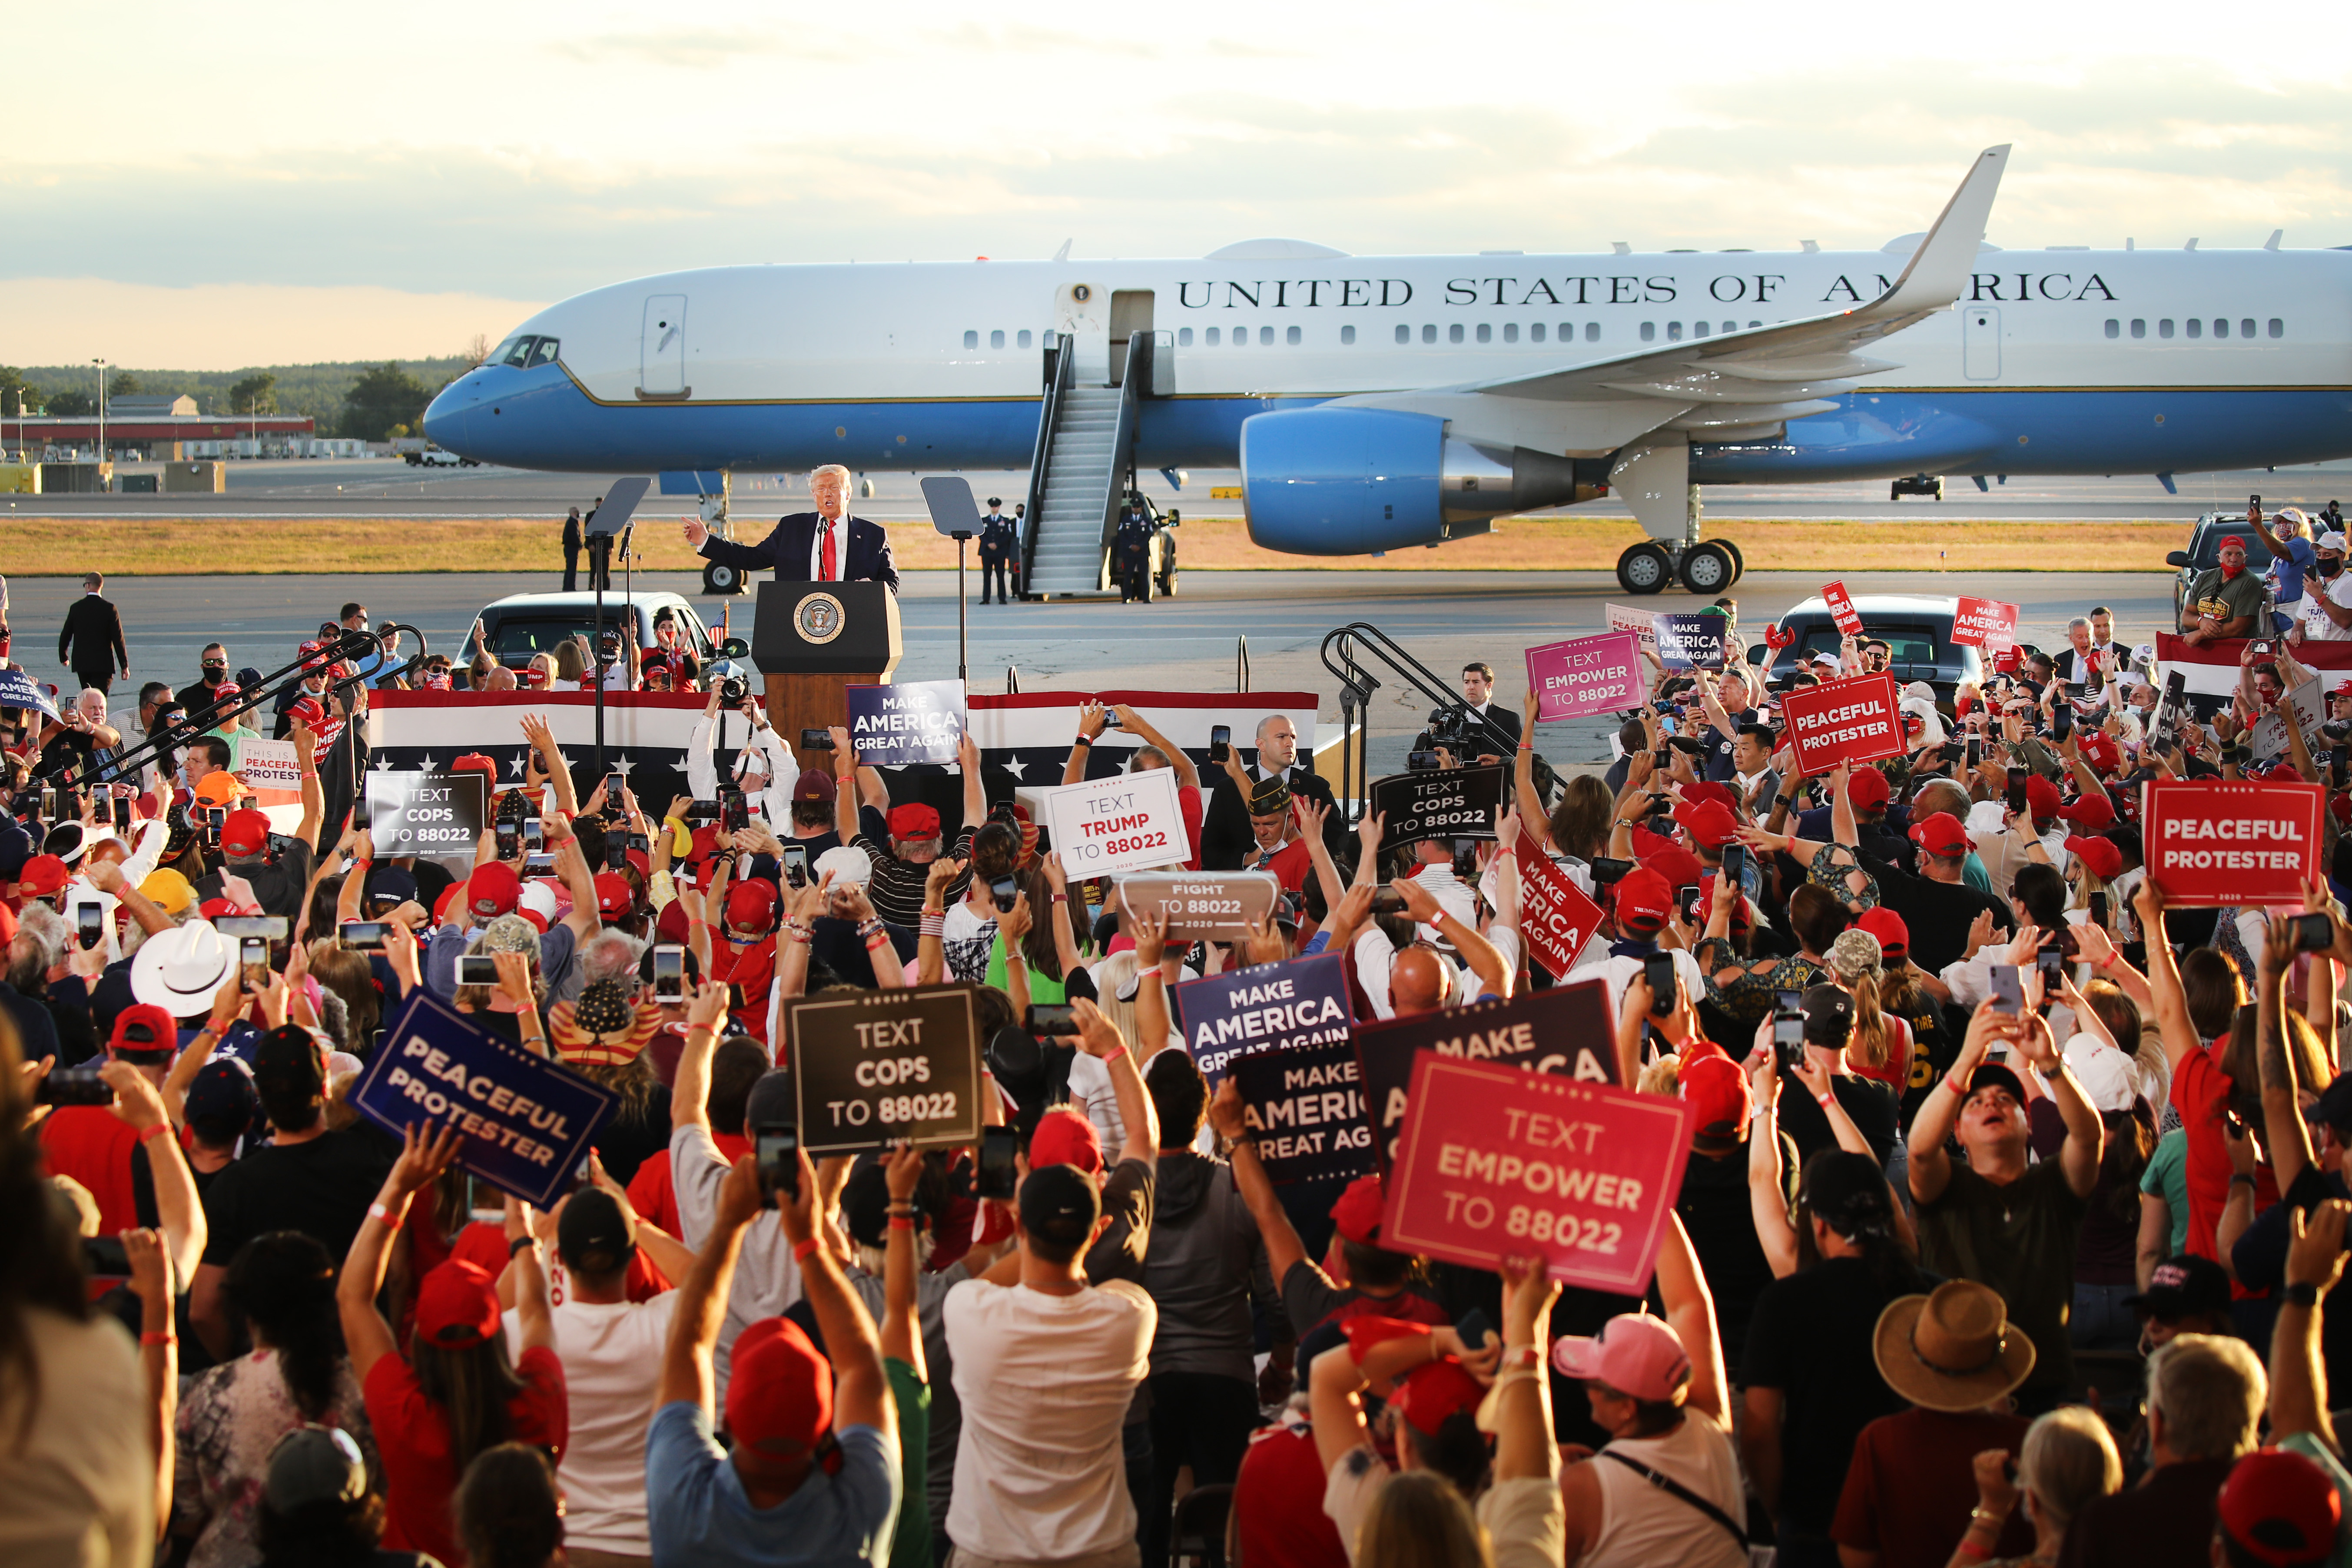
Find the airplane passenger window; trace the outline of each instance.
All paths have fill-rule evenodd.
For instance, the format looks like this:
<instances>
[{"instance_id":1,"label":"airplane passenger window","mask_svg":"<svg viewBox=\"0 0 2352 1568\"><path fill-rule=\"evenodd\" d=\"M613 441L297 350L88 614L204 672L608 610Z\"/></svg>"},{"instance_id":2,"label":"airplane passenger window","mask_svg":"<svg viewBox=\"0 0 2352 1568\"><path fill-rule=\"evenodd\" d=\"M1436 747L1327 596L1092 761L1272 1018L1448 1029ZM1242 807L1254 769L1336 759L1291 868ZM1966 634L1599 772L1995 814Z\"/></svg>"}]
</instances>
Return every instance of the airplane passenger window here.
<instances>
[{"instance_id":1,"label":"airplane passenger window","mask_svg":"<svg viewBox=\"0 0 2352 1568\"><path fill-rule=\"evenodd\" d=\"M1573 323L1563 322L1559 325L1558 333L1559 341L1565 342L1573 341L1575 333Z\"/></svg>"},{"instance_id":2,"label":"airplane passenger window","mask_svg":"<svg viewBox=\"0 0 2352 1568\"><path fill-rule=\"evenodd\" d=\"M1005 332L1001 330L992 330L990 336L990 348L996 350L1002 350L1005 344Z\"/></svg>"},{"instance_id":3,"label":"airplane passenger window","mask_svg":"<svg viewBox=\"0 0 2352 1568\"><path fill-rule=\"evenodd\" d=\"M1410 342L1412 334L1410 325L1400 325L1395 328L1395 342L1399 344L1406 344Z\"/></svg>"},{"instance_id":4,"label":"airplane passenger window","mask_svg":"<svg viewBox=\"0 0 2352 1568\"><path fill-rule=\"evenodd\" d=\"M1287 328L1286 334L1286 343L1290 346L1298 346L1302 341L1302 329L1295 325Z\"/></svg>"},{"instance_id":5,"label":"airplane passenger window","mask_svg":"<svg viewBox=\"0 0 2352 1568\"><path fill-rule=\"evenodd\" d=\"M979 345L979 338L977 331L966 331L963 334L963 347L967 350L976 350Z\"/></svg>"},{"instance_id":6,"label":"airplane passenger window","mask_svg":"<svg viewBox=\"0 0 2352 1568\"><path fill-rule=\"evenodd\" d=\"M528 363L532 367L555 362L560 353L560 339L541 336L534 341Z\"/></svg>"},{"instance_id":7,"label":"airplane passenger window","mask_svg":"<svg viewBox=\"0 0 2352 1568\"><path fill-rule=\"evenodd\" d=\"M2145 321L2141 319L2133 319L2130 323L2130 336L2135 339L2144 339L2147 334L2147 325Z\"/></svg>"},{"instance_id":8,"label":"airplane passenger window","mask_svg":"<svg viewBox=\"0 0 2352 1568\"><path fill-rule=\"evenodd\" d=\"M2120 322L2116 319L2107 319L2104 324L2104 333L2106 338L2111 340L2118 338L2120 334Z\"/></svg>"},{"instance_id":9,"label":"airplane passenger window","mask_svg":"<svg viewBox=\"0 0 2352 1568\"><path fill-rule=\"evenodd\" d=\"M1434 343L1436 340L1436 327L1433 324L1425 324L1422 330L1422 341L1424 344Z\"/></svg>"},{"instance_id":10,"label":"airplane passenger window","mask_svg":"<svg viewBox=\"0 0 2352 1568\"><path fill-rule=\"evenodd\" d=\"M1507 342L1514 342L1518 341L1519 328L1516 323L1507 323L1503 330L1503 340Z\"/></svg>"},{"instance_id":11,"label":"airplane passenger window","mask_svg":"<svg viewBox=\"0 0 2352 1568\"><path fill-rule=\"evenodd\" d=\"M1220 342L1220 329L1215 327L1205 328L1203 338L1205 346L1218 346Z\"/></svg>"},{"instance_id":12,"label":"airplane passenger window","mask_svg":"<svg viewBox=\"0 0 2352 1568\"><path fill-rule=\"evenodd\" d=\"M1476 341L1483 343L1491 342L1493 334L1491 325L1485 323L1479 323L1476 329Z\"/></svg>"},{"instance_id":13,"label":"airplane passenger window","mask_svg":"<svg viewBox=\"0 0 2352 1568\"><path fill-rule=\"evenodd\" d=\"M1695 337L1703 338L1709 335L1710 324L1705 321L1694 322L1693 332Z\"/></svg>"},{"instance_id":14,"label":"airplane passenger window","mask_svg":"<svg viewBox=\"0 0 2352 1568\"><path fill-rule=\"evenodd\" d=\"M2216 319L2212 324L2212 335L2217 338L2228 338L2230 330L2230 321L2226 319Z\"/></svg>"},{"instance_id":15,"label":"airplane passenger window","mask_svg":"<svg viewBox=\"0 0 2352 1568\"><path fill-rule=\"evenodd\" d=\"M2240 336L2251 339L2256 335L2256 324L2253 319L2241 319L2240 325Z\"/></svg>"},{"instance_id":16,"label":"airplane passenger window","mask_svg":"<svg viewBox=\"0 0 2352 1568\"><path fill-rule=\"evenodd\" d=\"M1684 334L1682 323L1677 321L1667 323L1667 337L1669 341L1680 341Z\"/></svg>"},{"instance_id":17,"label":"airplane passenger window","mask_svg":"<svg viewBox=\"0 0 2352 1568\"><path fill-rule=\"evenodd\" d=\"M1726 333L1731 333L1738 330L1737 321L1726 321L1722 324L1721 331Z\"/></svg>"},{"instance_id":18,"label":"airplane passenger window","mask_svg":"<svg viewBox=\"0 0 2352 1568\"><path fill-rule=\"evenodd\" d=\"M1454 323L1448 327L1448 342L1454 343L1464 342L1465 333L1463 324Z\"/></svg>"},{"instance_id":19,"label":"airplane passenger window","mask_svg":"<svg viewBox=\"0 0 2352 1568\"><path fill-rule=\"evenodd\" d=\"M1748 322L1748 327L1751 330L1759 329L1763 324L1759 321L1751 321Z\"/></svg>"},{"instance_id":20,"label":"airplane passenger window","mask_svg":"<svg viewBox=\"0 0 2352 1568\"><path fill-rule=\"evenodd\" d=\"M2175 324L2171 319L2159 319L2158 325L2158 334L2160 339L2171 339L2175 332Z\"/></svg>"},{"instance_id":21,"label":"airplane passenger window","mask_svg":"<svg viewBox=\"0 0 2352 1568\"><path fill-rule=\"evenodd\" d=\"M1588 322L1585 327L1585 339L1588 342L1600 341L1601 333L1601 324L1597 322Z\"/></svg>"},{"instance_id":22,"label":"airplane passenger window","mask_svg":"<svg viewBox=\"0 0 2352 1568\"><path fill-rule=\"evenodd\" d=\"M1544 323L1538 322L1530 325L1528 330L1530 342L1542 342L1546 338L1546 327Z\"/></svg>"},{"instance_id":23,"label":"airplane passenger window","mask_svg":"<svg viewBox=\"0 0 2352 1568\"><path fill-rule=\"evenodd\" d=\"M1344 325L1340 332L1340 342L1345 345L1352 345L1356 341L1356 328L1352 325Z\"/></svg>"},{"instance_id":24,"label":"airplane passenger window","mask_svg":"<svg viewBox=\"0 0 2352 1568\"><path fill-rule=\"evenodd\" d=\"M1274 329L1270 326L1264 326L1259 329L1259 342L1261 346L1271 346L1274 341Z\"/></svg>"},{"instance_id":25,"label":"airplane passenger window","mask_svg":"<svg viewBox=\"0 0 2352 1568\"><path fill-rule=\"evenodd\" d=\"M1654 341L1656 333L1655 323L1644 321L1641 324L1640 334L1641 341L1645 342Z\"/></svg>"},{"instance_id":26,"label":"airplane passenger window","mask_svg":"<svg viewBox=\"0 0 2352 1568\"><path fill-rule=\"evenodd\" d=\"M2190 318L2185 321L2187 336L2191 339L2200 339L2202 335L2202 322L2200 319Z\"/></svg>"},{"instance_id":27,"label":"airplane passenger window","mask_svg":"<svg viewBox=\"0 0 2352 1568\"><path fill-rule=\"evenodd\" d=\"M2273 339L2278 339L2283 337L2283 320L2276 318L2268 319L2267 327L2267 335Z\"/></svg>"},{"instance_id":28,"label":"airplane passenger window","mask_svg":"<svg viewBox=\"0 0 2352 1568\"><path fill-rule=\"evenodd\" d=\"M1177 335L1177 342L1179 347L1189 347L1192 345L1193 340L1193 330L1188 327L1180 329Z\"/></svg>"},{"instance_id":29,"label":"airplane passenger window","mask_svg":"<svg viewBox=\"0 0 2352 1568\"><path fill-rule=\"evenodd\" d=\"M1028 349L1031 345L1032 334L1029 330L1021 330L1017 334L1016 346L1021 349Z\"/></svg>"}]
</instances>

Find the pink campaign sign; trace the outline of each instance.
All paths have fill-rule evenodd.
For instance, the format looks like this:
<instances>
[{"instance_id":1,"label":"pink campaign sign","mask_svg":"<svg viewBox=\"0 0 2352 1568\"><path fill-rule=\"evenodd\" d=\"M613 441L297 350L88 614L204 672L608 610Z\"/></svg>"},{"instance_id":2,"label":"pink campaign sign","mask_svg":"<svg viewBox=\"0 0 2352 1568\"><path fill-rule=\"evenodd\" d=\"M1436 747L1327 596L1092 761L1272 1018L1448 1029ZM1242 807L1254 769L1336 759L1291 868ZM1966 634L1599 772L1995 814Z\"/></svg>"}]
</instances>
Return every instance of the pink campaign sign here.
<instances>
[{"instance_id":1,"label":"pink campaign sign","mask_svg":"<svg viewBox=\"0 0 2352 1568\"><path fill-rule=\"evenodd\" d=\"M1612 631L1527 649L1526 658L1529 685L1539 695L1538 721L1547 722L1636 708L1643 701L1645 685L1638 637L1627 631Z\"/></svg>"}]
</instances>

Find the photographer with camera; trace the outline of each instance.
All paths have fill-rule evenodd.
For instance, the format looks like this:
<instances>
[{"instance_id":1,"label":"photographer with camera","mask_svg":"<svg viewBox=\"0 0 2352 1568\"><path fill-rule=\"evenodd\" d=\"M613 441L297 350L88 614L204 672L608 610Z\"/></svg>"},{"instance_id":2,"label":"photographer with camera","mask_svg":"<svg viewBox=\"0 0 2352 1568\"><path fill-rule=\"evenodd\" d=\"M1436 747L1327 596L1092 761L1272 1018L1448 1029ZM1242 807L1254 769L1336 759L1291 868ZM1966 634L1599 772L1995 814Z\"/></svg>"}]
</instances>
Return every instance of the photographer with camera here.
<instances>
[{"instance_id":1,"label":"photographer with camera","mask_svg":"<svg viewBox=\"0 0 2352 1568\"><path fill-rule=\"evenodd\" d=\"M802 771L787 743L770 723L762 698L751 693L742 677L723 678L710 691L702 714L689 738L686 756L688 788L697 801L717 801L720 794L719 750L728 732L730 716L740 721L744 730L727 765L730 787L740 789L751 812L769 824L780 826L793 822L793 806Z\"/></svg>"}]
</instances>

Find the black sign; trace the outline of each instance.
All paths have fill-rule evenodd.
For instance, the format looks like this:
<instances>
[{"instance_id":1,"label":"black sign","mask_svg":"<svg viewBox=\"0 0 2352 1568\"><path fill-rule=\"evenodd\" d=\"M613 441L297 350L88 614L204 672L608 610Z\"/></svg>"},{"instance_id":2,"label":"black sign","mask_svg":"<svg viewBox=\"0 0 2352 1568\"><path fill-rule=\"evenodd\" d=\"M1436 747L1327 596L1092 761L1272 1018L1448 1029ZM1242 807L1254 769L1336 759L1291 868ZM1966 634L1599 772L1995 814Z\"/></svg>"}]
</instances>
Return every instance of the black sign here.
<instances>
[{"instance_id":1,"label":"black sign","mask_svg":"<svg viewBox=\"0 0 2352 1568\"><path fill-rule=\"evenodd\" d=\"M1178 984L1172 990L1179 1026L1187 1048L1213 1091L1244 1056L1348 1042L1350 1016L1342 957L1324 953L1213 975Z\"/></svg>"},{"instance_id":2,"label":"black sign","mask_svg":"<svg viewBox=\"0 0 2352 1568\"><path fill-rule=\"evenodd\" d=\"M1600 1083L1616 1082L1614 1020L1605 982L1599 980L1527 993L1516 998L1356 1026L1353 1033L1369 1123L1377 1137L1381 1166L1388 1167L1407 1110L1415 1053L1427 1048L1444 1056L1522 1068L1530 1071Z\"/></svg>"},{"instance_id":3,"label":"black sign","mask_svg":"<svg viewBox=\"0 0 2352 1568\"><path fill-rule=\"evenodd\" d=\"M1246 1123L1255 1135L1256 1152L1276 1184L1370 1174L1376 1167L1370 1128L1366 1116L1358 1065L1350 1041L1342 1031L1338 1039L1319 1044L1246 1055L1233 1060L1230 1069L1243 1100Z\"/></svg>"},{"instance_id":4,"label":"black sign","mask_svg":"<svg viewBox=\"0 0 2352 1568\"><path fill-rule=\"evenodd\" d=\"M1370 787L1370 810L1386 816L1381 844L1383 849L1431 838L1495 838L1496 817L1503 805L1509 771L1500 764L1397 774L1374 781Z\"/></svg>"},{"instance_id":5,"label":"black sign","mask_svg":"<svg viewBox=\"0 0 2352 1568\"><path fill-rule=\"evenodd\" d=\"M449 857L472 855L487 823L486 780L478 771L455 773L375 770L366 773L366 801L373 849L379 862L398 856Z\"/></svg>"},{"instance_id":6,"label":"black sign","mask_svg":"<svg viewBox=\"0 0 2352 1568\"><path fill-rule=\"evenodd\" d=\"M946 985L857 993L830 993L785 1004L786 1026L799 1110L801 1144L813 1157L882 1148L902 1137L922 1145L976 1142L981 1123L980 1062L971 987Z\"/></svg>"}]
</instances>

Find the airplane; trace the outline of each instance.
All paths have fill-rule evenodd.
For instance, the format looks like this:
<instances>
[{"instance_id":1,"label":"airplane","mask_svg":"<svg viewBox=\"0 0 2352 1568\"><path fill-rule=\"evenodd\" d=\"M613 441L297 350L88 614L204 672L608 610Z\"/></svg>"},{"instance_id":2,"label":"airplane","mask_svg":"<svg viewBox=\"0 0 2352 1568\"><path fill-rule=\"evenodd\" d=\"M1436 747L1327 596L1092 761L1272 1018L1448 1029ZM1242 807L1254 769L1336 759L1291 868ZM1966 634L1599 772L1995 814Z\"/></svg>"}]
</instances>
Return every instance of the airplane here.
<instances>
[{"instance_id":1,"label":"airplane","mask_svg":"<svg viewBox=\"0 0 2352 1568\"><path fill-rule=\"evenodd\" d=\"M1198 260L1052 260L723 267L665 274L596 289L540 311L432 401L424 428L443 447L487 462L560 471L661 470L666 491L723 496L728 470L1032 468L1027 549L1043 591L1050 556L1078 592L1107 584L1099 562L1136 471L1239 467L1249 536L1264 548L1313 556L1376 553L1486 533L1499 516L1621 494L1648 536L1617 563L1626 591L1720 593L1744 570L1736 542L1701 537L1700 488L1937 475L2155 475L2313 462L2352 454L2352 254L2333 250L2185 250L1999 249L1983 239L2010 147L1979 153L1932 226L1874 252L1767 251L1359 257L1289 239L1245 242Z\"/></svg>"}]
</instances>

